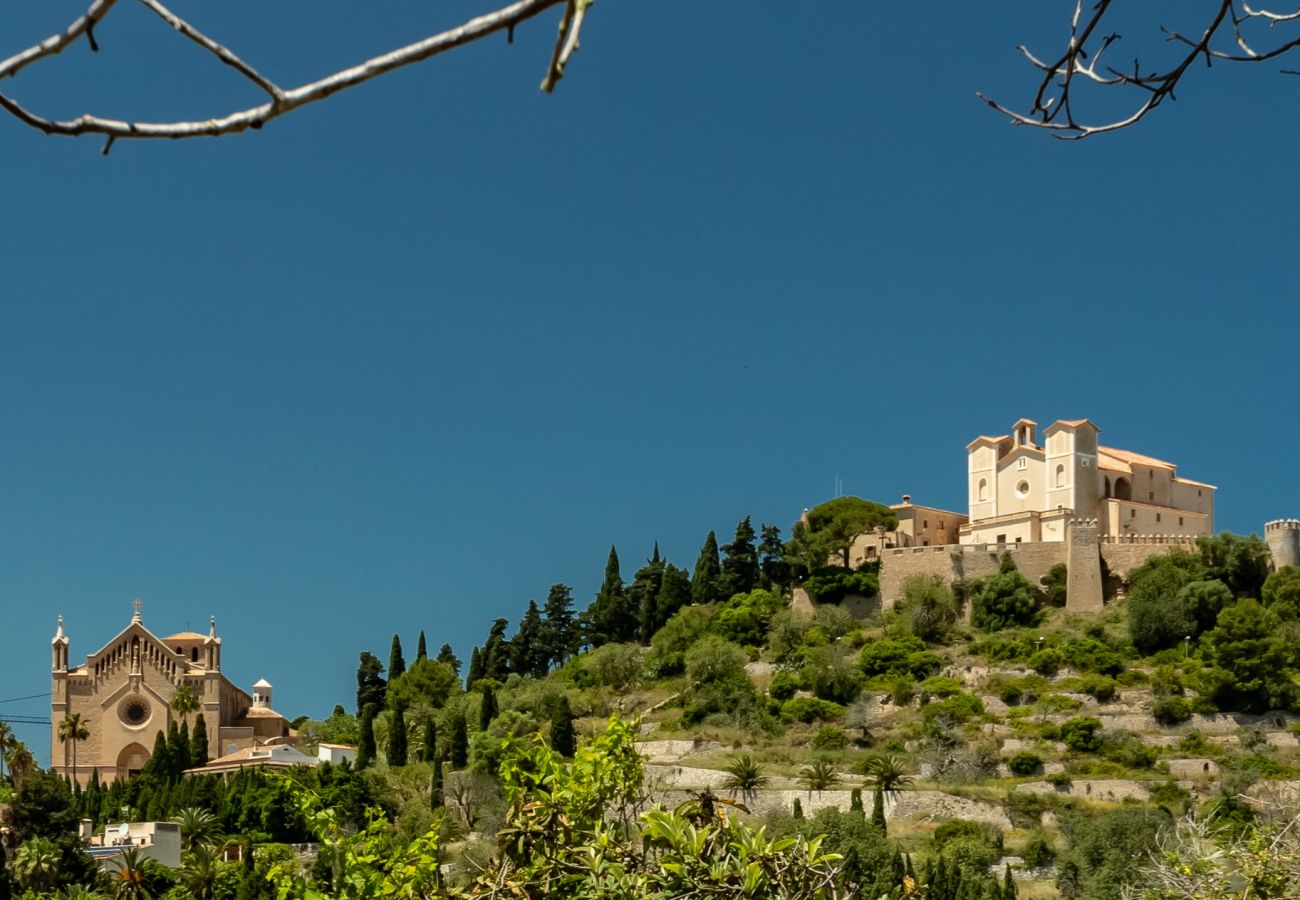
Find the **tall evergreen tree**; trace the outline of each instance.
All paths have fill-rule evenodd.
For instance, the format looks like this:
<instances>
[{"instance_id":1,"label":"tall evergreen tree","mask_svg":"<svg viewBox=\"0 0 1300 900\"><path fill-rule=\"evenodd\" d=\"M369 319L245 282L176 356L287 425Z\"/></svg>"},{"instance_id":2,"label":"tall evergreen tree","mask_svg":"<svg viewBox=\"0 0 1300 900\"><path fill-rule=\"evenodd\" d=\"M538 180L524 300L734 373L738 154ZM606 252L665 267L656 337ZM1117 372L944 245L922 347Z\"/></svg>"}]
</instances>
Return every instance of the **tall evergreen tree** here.
<instances>
[{"instance_id":1,"label":"tall evergreen tree","mask_svg":"<svg viewBox=\"0 0 1300 900\"><path fill-rule=\"evenodd\" d=\"M462 664L460 659L458 658L449 644L444 643L439 651L435 661L448 664L459 677Z\"/></svg>"},{"instance_id":2,"label":"tall evergreen tree","mask_svg":"<svg viewBox=\"0 0 1300 900\"><path fill-rule=\"evenodd\" d=\"M850 812L855 812L860 816L865 817L865 812L862 797L861 789L855 788L851 790L850 805Z\"/></svg>"},{"instance_id":3,"label":"tall evergreen tree","mask_svg":"<svg viewBox=\"0 0 1300 900\"><path fill-rule=\"evenodd\" d=\"M607 643L624 642L635 638L639 620L637 612L630 604L621 576L619 560L615 546L611 546L601 588L587 612L589 628L588 638L593 647Z\"/></svg>"},{"instance_id":4,"label":"tall evergreen tree","mask_svg":"<svg viewBox=\"0 0 1300 900\"><path fill-rule=\"evenodd\" d=\"M382 709L386 702L387 683L383 677L383 666L379 659L367 650L360 654L360 661L357 673L357 715L361 716L367 706L373 706L377 709Z\"/></svg>"},{"instance_id":5,"label":"tall evergreen tree","mask_svg":"<svg viewBox=\"0 0 1300 900\"><path fill-rule=\"evenodd\" d=\"M191 737L190 761L192 766L199 767L206 765L209 760L209 740L205 717L200 714L196 718Z\"/></svg>"},{"instance_id":6,"label":"tall evergreen tree","mask_svg":"<svg viewBox=\"0 0 1300 900\"><path fill-rule=\"evenodd\" d=\"M167 779L171 778L172 764L167 732L160 729L156 735L152 754L143 767L143 773L156 775L160 779Z\"/></svg>"},{"instance_id":7,"label":"tall evergreen tree","mask_svg":"<svg viewBox=\"0 0 1300 900\"><path fill-rule=\"evenodd\" d=\"M422 629L419 633L417 645L417 661L422 660L427 658L427 647L425 633Z\"/></svg>"},{"instance_id":8,"label":"tall evergreen tree","mask_svg":"<svg viewBox=\"0 0 1300 900\"><path fill-rule=\"evenodd\" d=\"M756 534L749 515L737 524L733 541L722 548L721 574L727 596L739 593L748 593L757 587L760 579L759 556L755 542Z\"/></svg>"},{"instance_id":9,"label":"tall evergreen tree","mask_svg":"<svg viewBox=\"0 0 1300 900\"><path fill-rule=\"evenodd\" d=\"M884 790L877 786L873 794L873 807L871 817L871 823L877 827L883 835L887 834L887 825L884 806Z\"/></svg>"},{"instance_id":10,"label":"tall evergreen tree","mask_svg":"<svg viewBox=\"0 0 1300 900\"><path fill-rule=\"evenodd\" d=\"M373 763L376 755L376 744L373 723L373 719L375 712L375 706L367 705L362 710L360 720L360 738L356 761L357 770L364 769Z\"/></svg>"},{"instance_id":11,"label":"tall evergreen tree","mask_svg":"<svg viewBox=\"0 0 1300 900\"><path fill-rule=\"evenodd\" d=\"M480 680L484 677L483 654L479 647L474 647L471 653L470 662L466 678L466 689L469 690Z\"/></svg>"},{"instance_id":12,"label":"tall evergreen tree","mask_svg":"<svg viewBox=\"0 0 1300 900\"><path fill-rule=\"evenodd\" d=\"M457 770L462 769L467 765L469 744L468 737L468 728L465 716L461 713L453 717L451 721L451 732L449 744L449 754L452 767Z\"/></svg>"},{"instance_id":13,"label":"tall evergreen tree","mask_svg":"<svg viewBox=\"0 0 1300 900\"><path fill-rule=\"evenodd\" d=\"M496 717L498 713L498 707L493 687L491 682L485 682L482 687L482 693L480 707L479 731L487 731L491 723Z\"/></svg>"},{"instance_id":14,"label":"tall evergreen tree","mask_svg":"<svg viewBox=\"0 0 1300 900\"><path fill-rule=\"evenodd\" d=\"M574 726L574 717L567 696L561 694L555 702L551 716L552 725L550 739L550 743L553 750L566 758L572 758L576 750L576 736Z\"/></svg>"},{"instance_id":15,"label":"tall evergreen tree","mask_svg":"<svg viewBox=\"0 0 1300 900\"><path fill-rule=\"evenodd\" d=\"M779 526L763 524L761 528L761 536L758 550L761 558L760 569L764 586L770 589L783 590L791 586L792 582L791 568L785 560L785 547Z\"/></svg>"},{"instance_id":16,"label":"tall evergreen tree","mask_svg":"<svg viewBox=\"0 0 1300 900\"><path fill-rule=\"evenodd\" d=\"M494 620L483 648L482 660L483 668L483 677L504 681L509 671L509 657L510 651L509 642L505 636L509 620L502 618Z\"/></svg>"},{"instance_id":17,"label":"tall evergreen tree","mask_svg":"<svg viewBox=\"0 0 1300 900\"><path fill-rule=\"evenodd\" d=\"M430 718L426 723L424 729L422 753L422 760L426 762L432 762L438 759L437 744L437 731L435 719Z\"/></svg>"},{"instance_id":18,"label":"tall evergreen tree","mask_svg":"<svg viewBox=\"0 0 1300 900\"><path fill-rule=\"evenodd\" d=\"M395 704L390 725L386 756L389 766L394 768L406 765L408 760L408 739L404 704L399 701Z\"/></svg>"},{"instance_id":19,"label":"tall evergreen tree","mask_svg":"<svg viewBox=\"0 0 1300 900\"><path fill-rule=\"evenodd\" d=\"M544 642L548 650L548 665L560 666L577 648L578 644L574 621L572 589L566 584L555 584L550 587L543 609L544 623Z\"/></svg>"},{"instance_id":20,"label":"tall evergreen tree","mask_svg":"<svg viewBox=\"0 0 1300 900\"><path fill-rule=\"evenodd\" d=\"M1017 900L1017 890L1010 864L1006 863L1004 877L1001 893L1002 900Z\"/></svg>"},{"instance_id":21,"label":"tall evergreen tree","mask_svg":"<svg viewBox=\"0 0 1300 900\"><path fill-rule=\"evenodd\" d=\"M530 600L527 610L520 622L519 629L515 637L510 643L510 670L519 674L539 678L545 677L548 669L547 652L545 643L544 623L535 601Z\"/></svg>"},{"instance_id":22,"label":"tall evergreen tree","mask_svg":"<svg viewBox=\"0 0 1300 900\"><path fill-rule=\"evenodd\" d=\"M698 604L708 604L723 599L724 587L721 582L721 571L718 547L715 533L710 531L701 550L692 574L691 587L691 602Z\"/></svg>"},{"instance_id":23,"label":"tall evergreen tree","mask_svg":"<svg viewBox=\"0 0 1300 900\"><path fill-rule=\"evenodd\" d=\"M655 618L652 633L662 628L673 615L691 602L691 584L689 572L670 563L665 563L659 590L655 602Z\"/></svg>"},{"instance_id":24,"label":"tall evergreen tree","mask_svg":"<svg viewBox=\"0 0 1300 900\"><path fill-rule=\"evenodd\" d=\"M443 786L443 763L440 757L434 756L432 767L431 790L431 808L438 809L444 805Z\"/></svg>"},{"instance_id":25,"label":"tall evergreen tree","mask_svg":"<svg viewBox=\"0 0 1300 900\"><path fill-rule=\"evenodd\" d=\"M660 555L657 540L654 545L652 556L643 567L636 572L627 590L628 605L638 616L637 635L643 645L648 645L656 629L656 602L662 582L665 564Z\"/></svg>"},{"instance_id":26,"label":"tall evergreen tree","mask_svg":"<svg viewBox=\"0 0 1300 900\"><path fill-rule=\"evenodd\" d=\"M390 682L396 679L405 672L406 668L399 635L394 634L392 638L390 653L390 660L388 668L388 679Z\"/></svg>"},{"instance_id":27,"label":"tall evergreen tree","mask_svg":"<svg viewBox=\"0 0 1300 900\"><path fill-rule=\"evenodd\" d=\"M177 742L172 751L177 761L178 775L193 766L191 757L192 743L187 720L182 720L177 736Z\"/></svg>"}]
</instances>

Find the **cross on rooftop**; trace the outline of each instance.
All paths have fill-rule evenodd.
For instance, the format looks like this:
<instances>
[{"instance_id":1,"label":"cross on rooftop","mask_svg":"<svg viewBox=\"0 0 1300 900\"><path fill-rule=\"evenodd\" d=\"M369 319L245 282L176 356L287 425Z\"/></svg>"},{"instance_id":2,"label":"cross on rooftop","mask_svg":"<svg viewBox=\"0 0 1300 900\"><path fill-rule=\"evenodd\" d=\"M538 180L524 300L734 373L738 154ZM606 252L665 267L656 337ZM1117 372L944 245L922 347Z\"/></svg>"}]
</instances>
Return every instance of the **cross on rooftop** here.
<instances>
[{"instance_id":1,"label":"cross on rooftop","mask_svg":"<svg viewBox=\"0 0 1300 900\"><path fill-rule=\"evenodd\" d=\"M133 621L141 621L141 613L143 602L141 598L137 597L132 602L132 606L134 610Z\"/></svg>"}]
</instances>

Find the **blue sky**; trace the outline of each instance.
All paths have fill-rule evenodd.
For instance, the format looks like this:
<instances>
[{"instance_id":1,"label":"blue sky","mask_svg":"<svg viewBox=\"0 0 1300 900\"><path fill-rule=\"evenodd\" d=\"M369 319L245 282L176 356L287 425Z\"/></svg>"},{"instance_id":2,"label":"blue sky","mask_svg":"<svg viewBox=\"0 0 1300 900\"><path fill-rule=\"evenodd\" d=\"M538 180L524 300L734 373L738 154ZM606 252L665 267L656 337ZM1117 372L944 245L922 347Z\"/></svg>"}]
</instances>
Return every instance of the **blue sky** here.
<instances>
[{"instance_id":1,"label":"blue sky","mask_svg":"<svg viewBox=\"0 0 1300 900\"><path fill-rule=\"evenodd\" d=\"M1185 475L1219 485L1218 527L1245 533L1300 509L1291 463L1296 221L1284 159L1296 142L1300 83L1267 70L1196 69L1173 103L1136 130L1072 145L1008 125L974 99L978 89L1023 106L1035 86L1014 45L1057 48L1070 3L912 4L832 0L814 5L599 1L568 76L553 97L538 93L556 17L523 26L512 46L496 40L388 77L241 137L184 143L120 144L104 159L98 141L48 138L0 118L0 370L4 385L0 445L0 595L4 608L3 699L47 691L48 642L57 613L66 616L74 659L93 651L128 621L132 597L143 596L145 624L162 635L218 617L228 674L243 686L268 677L281 713L321 715L353 700L357 652L385 653L396 630L412 655L418 630L467 654L497 615L512 619L557 581L590 600L613 542L629 576L657 540L672 560L690 566L708 529L725 539L743 515L784 526L834 491L962 508L964 443L1018 419L1093 418L1107 442L1176 461ZM99 55L79 45L0 88L52 115L206 116L257 101L250 88L126 2L98 29ZM296 4L175 4L272 76L294 85L470 15L472 3L317 4L306 25ZM0 56L69 22L80 5L52 0L0 9ZM43 714L41 700L0 706L7 714ZM42 729L19 730L44 755Z\"/></svg>"}]
</instances>

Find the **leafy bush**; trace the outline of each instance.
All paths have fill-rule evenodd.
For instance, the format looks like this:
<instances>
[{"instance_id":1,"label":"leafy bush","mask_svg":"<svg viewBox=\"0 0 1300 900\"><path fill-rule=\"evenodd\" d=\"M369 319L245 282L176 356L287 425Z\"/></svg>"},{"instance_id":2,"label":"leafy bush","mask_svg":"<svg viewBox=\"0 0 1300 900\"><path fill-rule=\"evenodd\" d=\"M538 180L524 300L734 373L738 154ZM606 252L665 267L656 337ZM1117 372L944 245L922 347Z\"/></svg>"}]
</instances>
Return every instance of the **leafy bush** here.
<instances>
[{"instance_id":1,"label":"leafy bush","mask_svg":"<svg viewBox=\"0 0 1300 900\"><path fill-rule=\"evenodd\" d=\"M783 670L775 673L769 685L768 693L772 698L783 702L792 698L798 689L799 681L794 675Z\"/></svg>"},{"instance_id":2,"label":"leafy bush","mask_svg":"<svg viewBox=\"0 0 1300 900\"><path fill-rule=\"evenodd\" d=\"M680 674L685 671L685 657L687 652L709 629L714 613L711 607L694 605L684 607L675 613L655 634L651 643L651 649L645 660L645 670L651 677L661 678Z\"/></svg>"},{"instance_id":3,"label":"leafy bush","mask_svg":"<svg viewBox=\"0 0 1300 900\"><path fill-rule=\"evenodd\" d=\"M624 691L636 684L640 679L642 672L642 649L636 644L626 643L624 644L605 644L582 657L583 668L591 674L597 684L618 691Z\"/></svg>"},{"instance_id":4,"label":"leafy bush","mask_svg":"<svg viewBox=\"0 0 1300 900\"><path fill-rule=\"evenodd\" d=\"M1123 887L1131 882L1134 871L1148 862L1155 848L1159 831L1171 821L1166 813L1150 808L1134 806L1088 814L1071 812L1061 814L1062 827L1069 842L1069 850L1058 857L1056 885L1062 896L1090 900L1119 900Z\"/></svg>"},{"instance_id":5,"label":"leafy bush","mask_svg":"<svg viewBox=\"0 0 1300 900\"><path fill-rule=\"evenodd\" d=\"M1046 647L1030 656L1028 665L1041 675L1052 675L1059 671L1064 661L1061 653L1056 647Z\"/></svg>"},{"instance_id":6,"label":"leafy bush","mask_svg":"<svg viewBox=\"0 0 1300 900\"><path fill-rule=\"evenodd\" d=\"M1095 637L1085 637L1065 641L1058 648L1066 664L1081 672L1094 672L1105 675L1116 676L1124 670L1125 656L1121 650Z\"/></svg>"},{"instance_id":7,"label":"leafy bush","mask_svg":"<svg viewBox=\"0 0 1300 900\"><path fill-rule=\"evenodd\" d=\"M857 695L861 687L861 674L835 645L828 645L811 650L801 675L804 685L820 699L848 705Z\"/></svg>"},{"instance_id":8,"label":"leafy bush","mask_svg":"<svg viewBox=\"0 0 1300 900\"><path fill-rule=\"evenodd\" d=\"M1174 551L1165 555L1153 557L1132 573L1127 598L1130 637L1134 645L1145 654L1175 646L1187 636L1194 634L1195 623L1179 598L1179 593L1186 585L1203 580L1205 570L1198 557L1182 551Z\"/></svg>"},{"instance_id":9,"label":"leafy bush","mask_svg":"<svg viewBox=\"0 0 1300 900\"><path fill-rule=\"evenodd\" d=\"M1065 721L1060 727L1060 740L1071 750L1075 752L1096 752L1101 746L1100 732L1102 723L1094 717L1081 716Z\"/></svg>"},{"instance_id":10,"label":"leafy bush","mask_svg":"<svg viewBox=\"0 0 1300 900\"><path fill-rule=\"evenodd\" d=\"M1035 653L1035 644L1027 639L1003 635L992 635L977 642L972 648L972 652L993 661L1000 662L1025 662Z\"/></svg>"},{"instance_id":11,"label":"leafy bush","mask_svg":"<svg viewBox=\"0 0 1300 900\"><path fill-rule=\"evenodd\" d=\"M940 716L948 717L959 723L983 714L984 710L983 704L977 697L963 693L957 693L940 702L927 704L923 709L923 714L928 722Z\"/></svg>"},{"instance_id":12,"label":"leafy bush","mask_svg":"<svg viewBox=\"0 0 1300 900\"><path fill-rule=\"evenodd\" d=\"M1137 737L1127 732L1118 731L1116 732L1104 732L1101 738L1100 753L1106 759L1132 769L1150 769L1157 759L1155 750L1142 743Z\"/></svg>"},{"instance_id":13,"label":"leafy bush","mask_svg":"<svg viewBox=\"0 0 1300 900\"><path fill-rule=\"evenodd\" d=\"M1264 605L1282 621L1292 621L1300 619L1300 567L1286 566L1278 569L1269 575L1263 584L1261 592L1261 598Z\"/></svg>"},{"instance_id":14,"label":"leafy bush","mask_svg":"<svg viewBox=\"0 0 1300 900\"><path fill-rule=\"evenodd\" d=\"M808 593L814 603L837 603L850 595L869 597L879 594L879 583L877 575L870 572L855 572L839 567L827 567L819 570L803 582L802 586Z\"/></svg>"},{"instance_id":15,"label":"leafy bush","mask_svg":"<svg viewBox=\"0 0 1300 900\"><path fill-rule=\"evenodd\" d=\"M838 721L844 714L846 708L841 705L833 702L807 697L791 699L782 704L780 713L782 719L791 722L799 722L810 724L816 721Z\"/></svg>"},{"instance_id":16,"label":"leafy bush","mask_svg":"<svg viewBox=\"0 0 1300 900\"><path fill-rule=\"evenodd\" d=\"M925 678L930 672L917 676L912 670L908 659L914 654L927 652L925 642L911 633L897 636L881 639L868 644L863 648L859 656L859 666L867 677L885 675L889 676L912 675Z\"/></svg>"},{"instance_id":17,"label":"leafy bush","mask_svg":"<svg viewBox=\"0 0 1300 900\"><path fill-rule=\"evenodd\" d=\"M919 575L908 578L903 585L901 598L894 608L915 636L932 643L944 643L958 618L959 607L952 590L942 577L931 575Z\"/></svg>"},{"instance_id":18,"label":"leafy bush","mask_svg":"<svg viewBox=\"0 0 1300 900\"><path fill-rule=\"evenodd\" d=\"M683 697L683 720L690 724L698 723L710 716L721 716L737 724L765 727L763 708L745 671L748 656L742 648L714 634L710 634L701 638L685 655L686 675L692 686Z\"/></svg>"},{"instance_id":19,"label":"leafy bush","mask_svg":"<svg viewBox=\"0 0 1300 900\"><path fill-rule=\"evenodd\" d=\"M1011 772L1018 776L1026 776L1038 773L1042 769L1043 761L1038 755L1027 751L1019 751L1008 760L1007 764Z\"/></svg>"},{"instance_id":20,"label":"leafy bush","mask_svg":"<svg viewBox=\"0 0 1300 900\"><path fill-rule=\"evenodd\" d=\"M1030 582L1012 566L1008 572L1004 565L1004 571L984 579L972 587L970 599L972 623L976 628L985 631L995 631L1020 625L1032 625L1038 620L1040 608L1038 593Z\"/></svg>"},{"instance_id":21,"label":"leafy bush","mask_svg":"<svg viewBox=\"0 0 1300 900\"><path fill-rule=\"evenodd\" d=\"M812 739L812 745L815 750L828 752L843 750L847 745L847 736L843 730L835 726L827 725L819 729Z\"/></svg>"},{"instance_id":22,"label":"leafy bush","mask_svg":"<svg viewBox=\"0 0 1300 900\"><path fill-rule=\"evenodd\" d=\"M1153 705L1152 712L1157 721L1165 725L1174 725L1189 720L1192 715L1192 708L1190 703L1183 697L1175 695L1158 696Z\"/></svg>"},{"instance_id":23,"label":"leafy bush","mask_svg":"<svg viewBox=\"0 0 1300 900\"><path fill-rule=\"evenodd\" d=\"M1022 858L1026 867L1036 869L1051 866L1056 858L1056 852L1049 838L1045 832L1035 830L1029 837L1021 853Z\"/></svg>"},{"instance_id":24,"label":"leafy bush","mask_svg":"<svg viewBox=\"0 0 1300 900\"><path fill-rule=\"evenodd\" d=\"M1190 794L1171 779L1150 789L1150 800L1153 804L1162 807L1175 814L1180 814L1185 810L1190 799Z\"/></svg>"},{"instance_id":25,"label":"leafy bush","mask_svg":"<svg viewBox=\"0 0 1300 900\"><path fill-rule=\"evenodd\" d=\"M1291 708L1296 699L1296 688L1285 669L1287 652L1278 636L1279 621L1276 615L1252 599L1244 599L1219 613L1217 625L1208 636L1209 656L1214 668L1203 677L1209 693L1221 708L1254 712Z\"/></svg>"},{"instance_id":26,"label":"leafy bush","mask_svg":"<svg viewBox=\"0 0 1300 900\"><path fill-rule=\"evenodd\" d=\"M760 589L751 592L734 595L722 605L713 621L712 630L727 639L746 646L761 646L766 642L769 624L775 614L785 608L784 598L779 594Z\"/></svg>"},{"instance_id":27,"label":"leafy bush","mask_svg":"<svg viewBox=\"0 0 1300 900\"><path fill-rule=\"evenodd\" d=\"M1082 691L1102 703L1107 703L1114 699L1118 690L1118 686L1115 680L1109 677L1097 675L1091 675L1084 679Z\"/></svg>"},{"instance_id":28,"label":"leafy bush","mask_svg":"<svg viewBox=\"0 0 1300 900\"><path fill-rule=\"evenodd\" d=\"M1043 590L1044 602L1051 606L1058 607L1064 607L1066 603L1067 583L1068 570L1065 563L1057 563L1051 567L1041 580Z\"/></svg>"},{"instance_id":29,"label":"leafy bush","mask_svg":"<svg viewBox=\"0 0 1300 900\"><path fill-rule=\"evenodd\" d=\"M920 687L923 692L942 699L961 692L963 687L960 682L950 676L933 676L924 680Z\"/></svg>"}]
</instances>

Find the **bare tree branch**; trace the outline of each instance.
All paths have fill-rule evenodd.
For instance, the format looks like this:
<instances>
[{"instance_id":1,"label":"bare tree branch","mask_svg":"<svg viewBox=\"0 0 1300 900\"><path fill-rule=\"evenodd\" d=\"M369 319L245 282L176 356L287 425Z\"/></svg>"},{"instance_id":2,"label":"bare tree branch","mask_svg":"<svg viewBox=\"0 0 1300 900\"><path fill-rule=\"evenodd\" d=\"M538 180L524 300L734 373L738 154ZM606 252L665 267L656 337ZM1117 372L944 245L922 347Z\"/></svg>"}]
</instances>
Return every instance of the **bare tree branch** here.
<instances>
[{"instance_id":1,"label":"bare tree branch","mask_svg":"<svg viewBox=\"0 0 1300 900\"><path fill-rule=\"evenodd\" d=\"M1102 56L1121 37L1115 32L1104 34L1100 25L1120 4L1112 0L1098 0L1085 17L1084 0L1075 0L1065 52L1053 63L1046 63L1023 45L1018 50L1043 75L1028 112L1020 112L979 92L978 97L1013 123L1049 130L1057 138L1075 140L1128 127L1140 121L1167 99L1176 100L1175 90L1192 64L1202 58L1208 68L1216 60L1232 62L1262 62L1276 59L1300 47L1300 34L1285 40L1271 39L1272 46L1258 51L1246 33L1252 26L1270 33L1279 25L1300 22L1300 7L1287 13L1254 8L1238 0L1202 0L1208 18L1199 37L1190 37L1176 30L1164 29L1165 42L1186 48L1167 70L1144 69L1136 58L1130 71L1113 68L1098 69ZM1141 99L1129 114L1095 124L1084 124L1075 117L1075 94L1080 88L1075 76L1083 76L1085 85L1094 88L1136 89ZM1222 42L1230 39L1239 51L1220 49Z\"/></svg>"},{"instance_id":2,"label":"bare tree branch","mask_svg":"<svg viewBox=\"0 0 1300 900\"><path fill-rule=\"evenodd\" d=\"M6 93L0 93L0 108L32 127L49 134L72 136L95 134L106 136L105 154L116 139L215 137L259 128L275 118L382 75L476 41L503 30L513 33L515 27L552 7L567 4L557 43L542 86L549 93L560 79L571 56L578 48L579 35L587 9L594 0L520 0L479 16L455 28L425 38L307 84L285 91L224 45L211 38L164 6L160 0L139 1L175 30L228 65L270 96L270 102L229 113L222 117L191 121L149 122L118 120L87 113L72 120L55 120L29 110ZM34 46L0 62L0 81L13 76L30 64L57 54L85 34L94 50L93 27L115 7L117 0L93 0L86 12L65 29Z\"/></svg>"}]
</instances>

